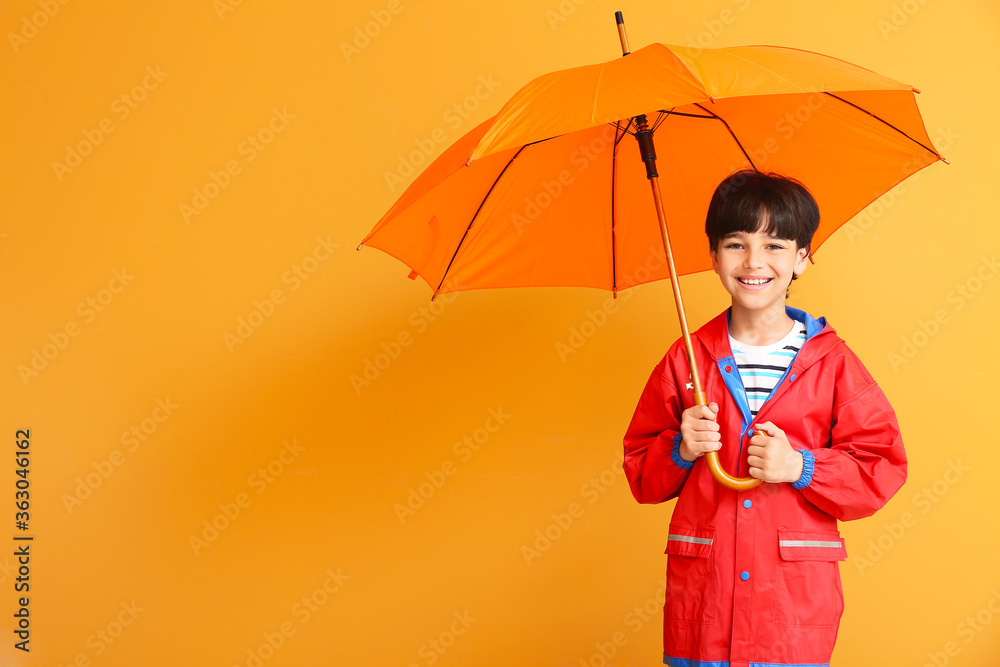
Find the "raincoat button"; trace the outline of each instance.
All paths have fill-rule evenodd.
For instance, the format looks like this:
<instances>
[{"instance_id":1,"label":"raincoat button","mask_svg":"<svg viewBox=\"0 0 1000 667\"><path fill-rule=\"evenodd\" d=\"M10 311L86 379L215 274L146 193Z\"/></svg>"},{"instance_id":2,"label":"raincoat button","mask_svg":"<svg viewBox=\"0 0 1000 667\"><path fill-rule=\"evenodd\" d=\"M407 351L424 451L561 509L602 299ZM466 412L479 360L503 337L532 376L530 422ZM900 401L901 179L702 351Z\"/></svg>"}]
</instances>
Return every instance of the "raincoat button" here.
<instances>
[{"instance_id":1,"label":"raincoat button","mask_svg":"<svg viewBox=\"0 0 1000 667\"><path fill-rule=\"evenodd\" d=\"M728 364L725 368L725 372L729 373L730 372L732 371L732 367L729 365Z\"/></svg>"},{"instance_id":2,"label":"raincoat button","mask_svg":"<svg viewBox=\"0 0 1000 667\"><path fill-rule=\"evenodd\" d=\"M753 434L753 429L751 428L752 429L748 429L746 433L747 436L752 436Z\"/></svg>"},{"instance_id":3,"label":"raincoat button","mask_svg":"<svg viewBox=\"0 0 1000 667\"><path fill-rule=\"evenodd\" d=\"M743 501L743 504L744 508L750 508L752 505L752 501L748 499Z\"/></svg>"},{"instance_id":4,"label":"raincoat button","mask_svg":"<svg viewBox=\"0 0 1000 667\"><path fill-rule=\"evenodd\" d=\"M740 576L743 581L747 581L750 577L749 572L745 571L740 574Z\"/></svg>"},{"instance_id":5,"label":"raincoat button","mask_svg":"<svg viewBox=\"0 0 1000 667\"><path fill-rule=\"evenodd\" d=\"M793 373L790 377L790 382L794 382L795 378L796 380L796 375L794 374Z\"/></svg>"}]
</instances>

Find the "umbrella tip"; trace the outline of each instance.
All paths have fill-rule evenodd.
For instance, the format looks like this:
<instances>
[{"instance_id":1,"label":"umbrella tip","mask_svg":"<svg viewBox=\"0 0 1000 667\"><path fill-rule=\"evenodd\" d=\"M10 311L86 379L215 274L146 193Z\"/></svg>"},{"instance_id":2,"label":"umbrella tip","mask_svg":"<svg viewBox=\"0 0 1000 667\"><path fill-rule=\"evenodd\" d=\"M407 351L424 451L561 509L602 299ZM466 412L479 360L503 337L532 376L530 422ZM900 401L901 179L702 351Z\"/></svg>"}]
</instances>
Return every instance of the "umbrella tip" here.
<instances>
[{"instance_id":1,"label":"umbrella tip","mask_svg":"<svg viewBox=\"0 0 1000 667\"><path fill-rule=\"evenodd\" d=\"M946 165L950 165L950 161L944 157L939 155L940 160L944 162Z\"/></svg>"},{"instance_id":2,"label":"umbrella tip","mask_svg":"<svg viewBox=\"0 0 1000 667\"><path fill-rule=\"evenodd\" d=\"M357 247L357 248L355 249L359 251L363 246L364 248L365 243L363 240Z\"/></svg>"},{"instance_id":3,"label":"umbrella tip","mask_svg":"<svg viewBox=\"0 0 1000 667\"><path fill-rule=\"evenodd\" d=\"M615 16L617 25L617 29L619 34L623 57L629 55L630 51L624 26L624 19L621 11L616 11Z\"/></svg>"},{"instance_id":4,"label":"umbrella tip","mask_svg":"<svg viewBox=\"0 0 1000 667\"><path fill-rule=\"evenodd\" d=\"M921 90L911 86L911 89L913 93L917 94L921 94Z\"/></svg>"}]
</instances>

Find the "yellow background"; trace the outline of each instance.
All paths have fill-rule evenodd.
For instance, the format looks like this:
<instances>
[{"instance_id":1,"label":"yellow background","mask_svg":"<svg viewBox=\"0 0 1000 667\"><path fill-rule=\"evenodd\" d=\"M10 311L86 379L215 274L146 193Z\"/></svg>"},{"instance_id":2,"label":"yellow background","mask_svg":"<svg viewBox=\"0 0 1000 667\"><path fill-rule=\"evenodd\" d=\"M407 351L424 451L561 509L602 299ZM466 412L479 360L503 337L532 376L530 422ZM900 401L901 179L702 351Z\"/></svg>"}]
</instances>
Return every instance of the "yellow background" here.
<instances>
[{"instance_id":1,"label":"yellow background","mask_svg":"<svg viewBox=\"0 0 1000 667\"><path fill-rule=\"evenodd\" d=\"M667 283L637 287L572 355L556 352L610 295L587 289L517 289L463 293L429 311L430 290L395 259L357 244L413 178L392 189L386 179L409 153L432 142L431 158L498 108L537 73L620 56L612 12L623 9L632 49L654 42L711 46L775 44L827 53L914 85L929 134L952 165L934 164L877 203L821 247L789 303L826 317L862 358L897 410L911 464L908 484L876 517L843 525L850 557L842 566L847 603L834 665L988 665L1000 654L1000 582L995 412L999 286L987 265L997 252L996 169L1000 8L987 0L836 2L534 0L495 4L413 0L342 3L17 1L3 3L0 260L3 326L0 330L0 424L8 445L1 477L0 662L5 665L659 665L665 534L671 506L637 506L620 472L621 439L648 373L678 333ZM14 651L14 433L31 429L31 653ZM714 273L683 278L690 320L698 326L729 304ZM412 490L429 496L414 512L399 515ZM554 523L574 502L577 516L564 530ZM77 167L58 168L82 143Z\"/></svg>"}]
</instances>

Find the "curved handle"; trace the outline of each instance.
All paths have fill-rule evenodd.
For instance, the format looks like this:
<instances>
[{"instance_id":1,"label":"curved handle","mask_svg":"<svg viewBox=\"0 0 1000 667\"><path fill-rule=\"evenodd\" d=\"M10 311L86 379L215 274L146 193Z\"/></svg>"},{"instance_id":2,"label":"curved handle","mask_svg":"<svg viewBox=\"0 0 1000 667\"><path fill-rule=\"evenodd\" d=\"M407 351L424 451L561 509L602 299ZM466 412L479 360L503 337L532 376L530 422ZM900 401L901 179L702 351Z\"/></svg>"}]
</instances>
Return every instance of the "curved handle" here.
<instances>
[{"instance_id":1,"label":"curved handle","mask_svg":"<svg viewBox=\"0 0 1000 667\"><path fill-rule=\"evenodd\" d=\"M744 491L752 489L760 485L763 481L752 477L737 478L731 475L722 468L719 459L718 452L709 452L705 454L706 463L713 477L723 486L738 491ZM754 435L768 435L763 431L759 429L754 431Z\"/></svg>"}]
</instances>

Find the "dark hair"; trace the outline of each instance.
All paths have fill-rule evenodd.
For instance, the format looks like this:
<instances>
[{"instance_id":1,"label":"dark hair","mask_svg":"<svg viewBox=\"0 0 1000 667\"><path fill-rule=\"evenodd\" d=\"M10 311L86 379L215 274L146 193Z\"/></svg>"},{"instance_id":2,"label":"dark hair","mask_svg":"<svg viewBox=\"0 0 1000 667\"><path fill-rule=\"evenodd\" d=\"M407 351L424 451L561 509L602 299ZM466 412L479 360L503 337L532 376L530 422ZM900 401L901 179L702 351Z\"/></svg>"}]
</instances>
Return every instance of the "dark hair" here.
<instances>
[{"instance_id":1,"label":"dark hair","mask_svg":"<svg viewBox=\"0 0 1000 667\"><path fill-rule=\"evenodd\" d=\"M712 251L716 252L721 239L734 232L756 233L760 228L762 220L766 219L766 226L763 231L776 237L795 241L798 248L810 248L812 238L818 227L820 217L817 203L807 189L797 180L775 173L742 170L731 174L718 185L712 197L707 213L705 229Z\"/></svg>"}]
</instances>

